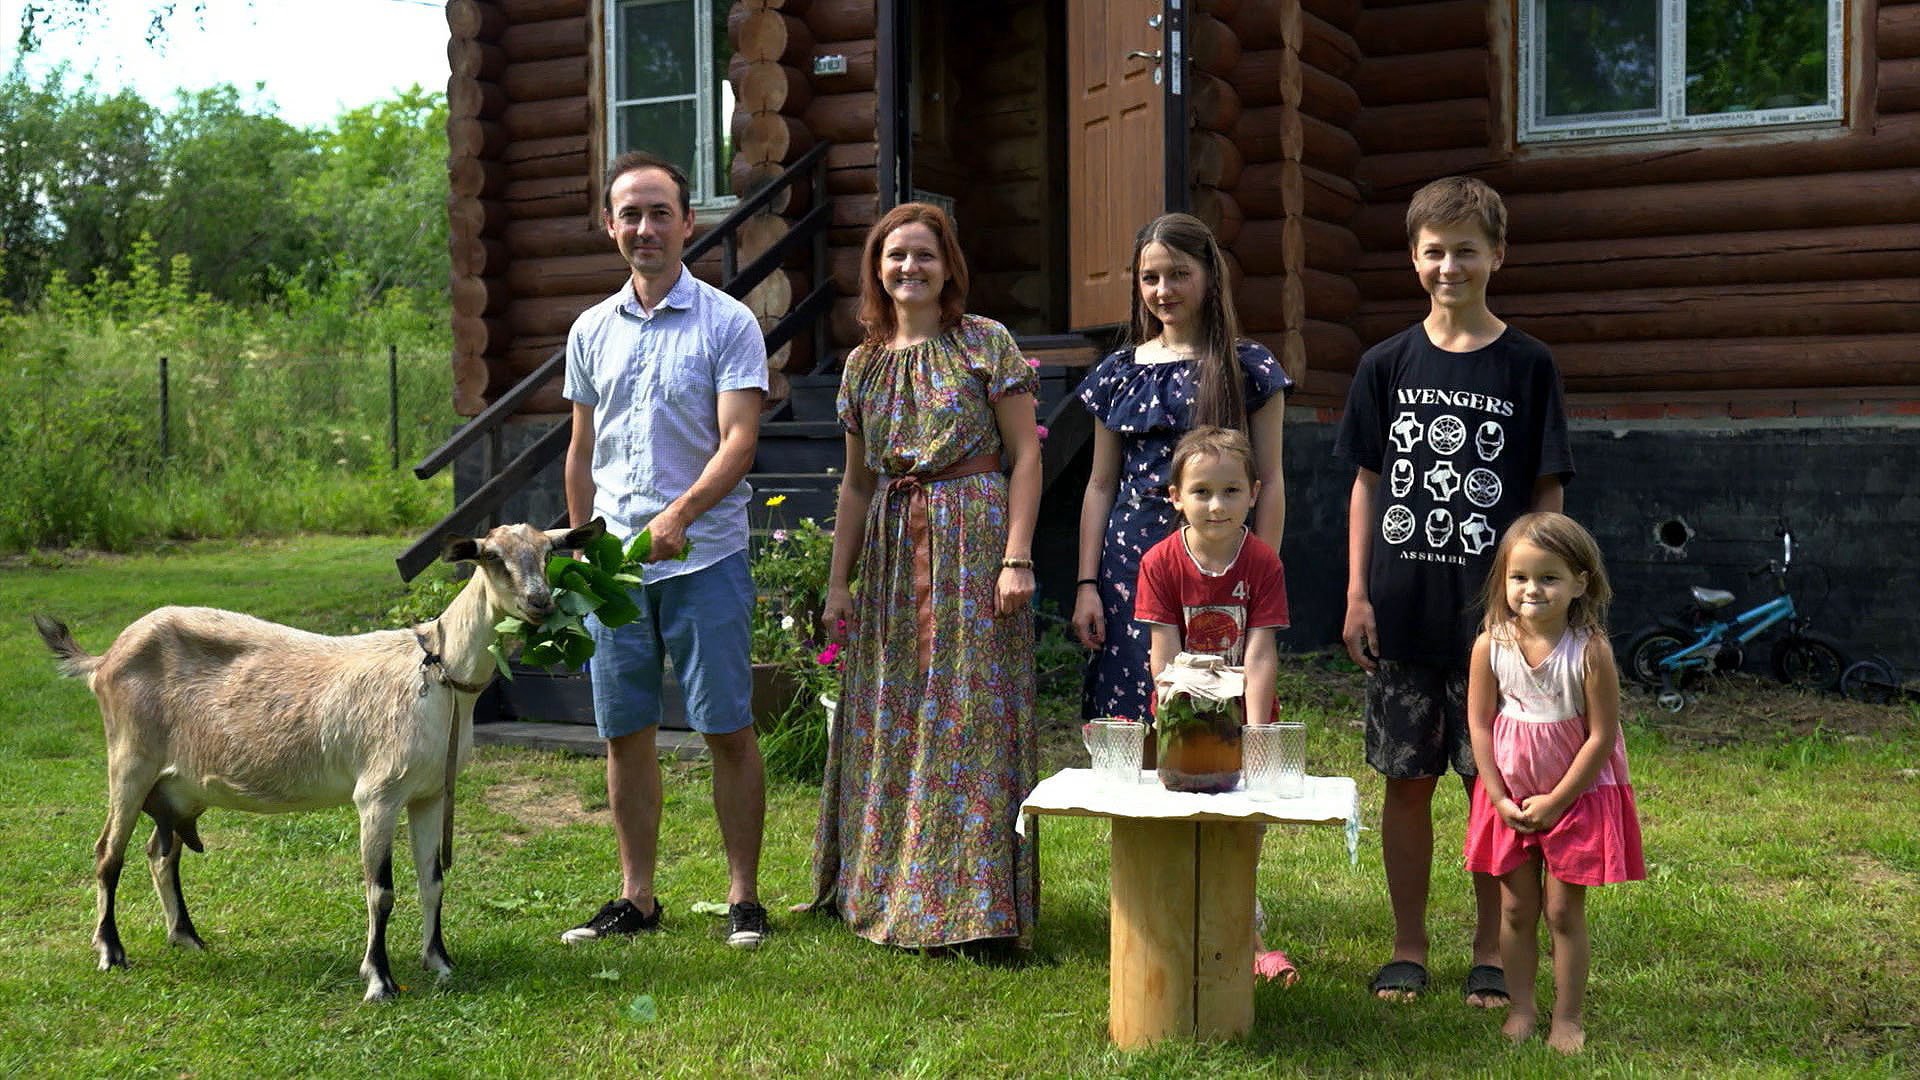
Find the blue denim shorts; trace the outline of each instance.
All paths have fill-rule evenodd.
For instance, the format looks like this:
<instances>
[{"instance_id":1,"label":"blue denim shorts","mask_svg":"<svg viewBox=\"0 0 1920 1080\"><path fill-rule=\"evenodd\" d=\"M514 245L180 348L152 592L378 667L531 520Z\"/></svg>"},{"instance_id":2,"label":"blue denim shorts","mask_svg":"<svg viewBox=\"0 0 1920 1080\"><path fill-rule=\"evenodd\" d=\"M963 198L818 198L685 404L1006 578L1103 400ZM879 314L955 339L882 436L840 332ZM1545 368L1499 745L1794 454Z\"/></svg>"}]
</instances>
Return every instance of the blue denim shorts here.
<instances>
[{"instance_id":1,"label":"blue denim shorts","mask_svg":"<svg viewBox=\"0 0 1920 1080\"><path fill-rule=\"evenodd\" d=\"M609 631L590 615L586 623L596 645L589 667L597 729L602 738L614 739L661 723L663 665L669 657L684 696L687 721L694 730L707 735L729 734L751 725L750 620L754 594L747 555L743 550L701 570L633 589L631 594L642 611L637 620Z\"/></svg>"}]
</instances>

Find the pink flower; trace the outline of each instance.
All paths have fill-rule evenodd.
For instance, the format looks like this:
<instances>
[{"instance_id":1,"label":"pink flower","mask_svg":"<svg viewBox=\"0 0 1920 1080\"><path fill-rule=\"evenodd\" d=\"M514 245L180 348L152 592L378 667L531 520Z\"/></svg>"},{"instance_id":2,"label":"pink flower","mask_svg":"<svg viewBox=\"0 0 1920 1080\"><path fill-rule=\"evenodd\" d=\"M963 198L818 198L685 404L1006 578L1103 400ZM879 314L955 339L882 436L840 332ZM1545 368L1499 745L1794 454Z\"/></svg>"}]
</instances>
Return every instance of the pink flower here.
<instances>
[{"instance_id":1,"label":"pink flower","mask_svg":"<svg viewBox=\"0 0 1920 1080\"><path fill-rule=\"evenodd\" d=\"M832 666L836 664L841 648L840 643L831 643L817 655L816 659L818 663L824 666Z\"/></svg>"},{"instance_id":2,"label":"pink flower","mask_svg":"<svg viewBox=\"0 0 1920 1080\"><path fill-rule=\"evenodd\" d=\"M1049 436L1049 430L1046 425L1036 424L1036 430L1038 438L1043 441Z\"/></svg>"},{"instance_id":3,"label":"pink flower","mask_svg":"<svg viewBox=\"0 0 1920 1080\"><path fill-rule=\"evenodd\" d=\"M788 538L788 532L784 529L775 529L772 534L772 539L777 543L785 543Z\"/></svg>"},{"instance_id":4,"label":"pink flower","mask_svg":"<svg viewBox=\"0 0 1920 1080\"><path fill-rule=\"evenodd\" d=\"M1039 361L1031 358L1027 358L1026 361L1030 367L1036 369L1041 366Z\"/></svg>"}]
</instances>

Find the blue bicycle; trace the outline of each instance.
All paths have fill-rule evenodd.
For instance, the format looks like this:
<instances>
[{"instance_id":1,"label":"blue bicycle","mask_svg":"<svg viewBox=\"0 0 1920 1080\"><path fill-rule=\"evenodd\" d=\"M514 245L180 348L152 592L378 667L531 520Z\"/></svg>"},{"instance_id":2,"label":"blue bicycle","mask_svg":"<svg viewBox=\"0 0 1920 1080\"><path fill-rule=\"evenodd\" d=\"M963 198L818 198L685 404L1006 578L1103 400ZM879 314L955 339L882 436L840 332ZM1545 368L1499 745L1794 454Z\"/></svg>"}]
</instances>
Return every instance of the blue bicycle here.
<instances>
[{"instance_id":1,"label":"blue bicycle","mask_svg":"<svg viewBox=\"0 0 1920 1080\"><path fill-rule=\"evenodd\" d=\"M1667 711L1679 712L1688 702L1683 689L1694 679L1712 670L1730 671L1741 667L1748 642L1784 622L1787 632L1775 643L1771 659L1774 676L1789 686L1818 691L1836 691L1849 664L1844 648L1835 640L1808 630L1807 620L1797 611L1785 579L1793 557L1792 534L1784 525L1775 532L1782 542L1782 556L1754 569L1749 577L1771 576L1777 593L1773 599L1727 618L1719 614L1735 600L1729 591L1692 586L1692 605L1679 617L1639 629L1631 636L1623 654L1624 669L1631 679L1658 690L1657 703Z\"/></svg>"}]
</instances>

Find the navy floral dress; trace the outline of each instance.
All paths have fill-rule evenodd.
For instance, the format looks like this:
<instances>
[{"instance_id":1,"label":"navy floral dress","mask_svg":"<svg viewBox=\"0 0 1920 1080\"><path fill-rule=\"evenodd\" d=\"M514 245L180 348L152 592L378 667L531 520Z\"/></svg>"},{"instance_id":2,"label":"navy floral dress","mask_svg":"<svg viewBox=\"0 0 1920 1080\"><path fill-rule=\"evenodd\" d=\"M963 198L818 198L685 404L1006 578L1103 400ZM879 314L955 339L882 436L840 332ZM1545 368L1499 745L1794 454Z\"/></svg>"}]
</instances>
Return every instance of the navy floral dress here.
<instances>
[{"instance_id":1,"label":"navy floral dress","mask_svg":"<svg viewBox=\"0 0 1920 1080\"><path fill-rule=\"evenodd\" d=\"M1145 551L1171 533L1177 520L1166 491L1174 445L1193 425L1194 362L1139 363L1130 345L1107 356L1084 381L1077 395L1096 420L1120 438L1122 451L1119 481L1107 523L1098 578L1106 631L1105 646L1090 660L1083 697L1083 717L1118 716L1143 719L1150 713L1149 634L1132 616L1140 561ZM1249 415L1293 386L1278 361L1266 347L1244 339L1237 346L1237 358L1245 376L1245 402Z\"/></svg>"}]
</instances>

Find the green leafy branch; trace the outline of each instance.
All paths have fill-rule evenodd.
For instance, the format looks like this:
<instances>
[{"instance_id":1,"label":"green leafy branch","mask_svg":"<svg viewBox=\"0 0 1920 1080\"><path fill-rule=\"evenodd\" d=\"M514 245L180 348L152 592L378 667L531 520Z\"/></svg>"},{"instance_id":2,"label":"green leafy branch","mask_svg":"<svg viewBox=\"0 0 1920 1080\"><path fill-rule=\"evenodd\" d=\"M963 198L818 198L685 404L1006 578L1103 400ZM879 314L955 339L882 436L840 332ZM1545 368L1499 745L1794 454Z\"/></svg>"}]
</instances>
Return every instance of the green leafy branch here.
<instances>
[{"instance_id":1,"label":"green leafy branch","mask_svg":"<svg viewBox=\"0 0 1920 1080\"><path fill-rule=\"evenodd\" d=\"M1236 701L1201 698L1182 692L1158 703L1154 725L1157 734L1163 738L1175 736L1191 728L1211 729L1218 721L1219 714L1236 705Z\"/></svg>"},{"instance_id":2,"label":"green leafy branch","mask_svg":"<svg viewBox=\"0 0 1920 1080\"><path fill-rule=\"evenodd\" d=\"M581 548L582 559L557 553L549 557L546 573L555 607L554 613L537 625L510 615L494 626L500 637L488 648L502 677L513 678L508 658L511 647L519 645L522 664L539 667L563 666L577 672L593 656L595 645L585 626L586 615L593 614L609 629L637 620L641 612L628 591L639 585L653 545L650 530L643 529L624 548L618 538L604 532ZM693 547L690 542L674 559L685 560Z\"/></svg>"}]
</instances>

